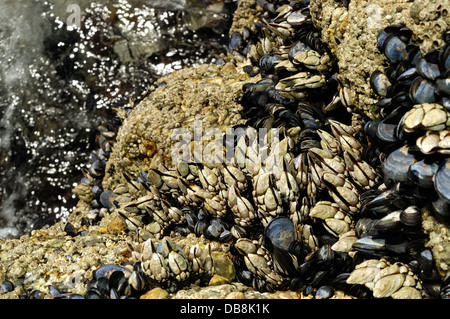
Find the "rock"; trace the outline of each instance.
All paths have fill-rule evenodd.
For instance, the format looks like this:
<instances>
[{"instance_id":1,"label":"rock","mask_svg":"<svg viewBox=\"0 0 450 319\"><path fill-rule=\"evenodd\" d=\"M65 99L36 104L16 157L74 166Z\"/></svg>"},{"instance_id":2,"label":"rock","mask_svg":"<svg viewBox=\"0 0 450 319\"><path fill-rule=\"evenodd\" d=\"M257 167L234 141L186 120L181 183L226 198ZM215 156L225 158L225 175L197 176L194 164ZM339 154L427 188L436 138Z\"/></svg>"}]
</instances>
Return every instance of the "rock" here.
<instances>
[{"instance_id":1,"label":"rock","mask_svg":"<svg viewBox=\"0 0 450 319\"><path fill-rule=\"evenodd\" d=\"M214 251L212 254L213 261L214 259L215 274L219 275L227 280L231 281L234 279L235 275L235 270L234 265L228 254L218 251Z\"/></svg>"},{"instance_id":2,"label":"rock","mask_svg":"<svg viewBox=\"0 0 450 319\"><path fill-rule=\"evenodd\" d=\"M245 296L243 292L231 292L225 296L225 299L245 299Z\"/></svg>"},{"instance_id":3,"label":"rock","mask_svg":"<svg viewBox=\"0 0 450 319\"><path fill-rule=\"evenodd\" d=\"M140 296L140 299L166 299L169 297L169 293L165 290L161 288L157 287L153 289Z\"/></svg>"},{"instance_id":4,"label":"rock","mask_svg":"<svg viewBox=\"0 0 450 319\"><path fill-rule=\"evenodd\" d=\"M440 48L443 44L442 33L450 24L449 15L440 13L450 10L449 2L414 0L416 1L400 2L388 0L383 0L375 2L366 0L358 1L350 1L348 9L335 0L310 0L311 15L315 26L321 30L323 40L329 47L338 60L339 72L339 79L348 90L355 108L361 110L368 116L373 118L377 115L371 111L372 105L379 101L370 87L369 80L370 74L376 70L382 71L386 64L386 58L379 50L376 39L379 31L389 25L403 23L411 30L416 37L412 39L415 44L419 44L422 52L426 52L432 48Z\"/></svg>"},{"instance_id":5,"label":"rock","mask_svg":"<svg viewBox=\"0 0 450 319\"><path fill-rule=\"evenodd\" d=\"M123 231L127 230L127 226L125 225L120 217L115 217L108 225L107 229L108 233L113 234L118 234Z\"/></svg>"},{"instance_id":6,"label":"rock","mask_svg":"<svg viewBox=\"0 0 450 319\"><path fill-rule=\"evenodd\" d=\"M194 136L194 128L204 131L209 128L213 127L224 132L226 128L246 122L241 117L240 112L243 106L236 102L242 93L241 88L245 83L258 81L259 77L250 78L243 70L235 67L230 62L223 66L219 66L211 64L188 68L174 72L156 81L155 87L148 97L136 106L124 121L118 132L112 153L107 163L105 176L103 183L103 189L114 189L118 184L127 182L123 177L122 172L126 171L137 176L141 171L145 171L162 163L167 166L171 166L172 160L172 148L179 143L178 129L185 129L192 141Z\"/></svg>"},{"instance_id":7,"label":"rock","mask_svg":"<svg viewBox=\"0 0 450 319\"><path fill-rule=\"evenodd\" d=\"M209 284L211 286L225 284L232 282L230 280L224 277L217 274L214 274L212 278L210 279Z\"/></svg>"}]
</instances>

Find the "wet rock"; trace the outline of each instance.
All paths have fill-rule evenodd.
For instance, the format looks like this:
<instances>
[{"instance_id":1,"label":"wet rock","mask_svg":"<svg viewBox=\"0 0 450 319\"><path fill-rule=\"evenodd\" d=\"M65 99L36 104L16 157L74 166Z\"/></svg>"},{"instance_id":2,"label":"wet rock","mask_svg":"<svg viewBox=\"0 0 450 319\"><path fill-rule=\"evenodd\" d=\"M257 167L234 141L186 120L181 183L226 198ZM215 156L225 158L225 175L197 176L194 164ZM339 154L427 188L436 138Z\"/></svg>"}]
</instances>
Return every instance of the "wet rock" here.
<instances>
[{"instance_id":1,"label":"wet rock","mask_svg":"<svg viewBox=\"0 0 450 319\"><path fill-rule=\"evenodd\" d=\"M140 297L140 299L166 299L169 297L169 293L165 290L161 288L157 287L147 292Z\"/></svg>"},{"instance_id":2,"label":"wet rock","mask_svg":"<svg viewBox=\"0 0 450 319\"><path fill-rule=\"evenodd\" d=\"M180 136L173 136L175 129L187 129L191 134L192 141L195 121L200 121L203 132L208 128L214 127L223 131L228 127L245 122L239 113L243 107L235 101L240 95L242 86L249 81L257 81L258 77L250 78L246 73L230 64L223 66L206 64L173 72L155 82L155 87L148 97L136 106L124 121L117 135L117 139L107 165L103 185L104 189L114 189L115 185L126 182L121 173L126 171L137 176L140 172L156 166L160 163L171 166L171 148L179 142Z\"/></svg>"},{"instance_id":3,"label":"wet rock","mask_svg":"<svg viewBox=\"0 0 450 319\"><path fill-rule=\"evenodd\" d=\"M371 74L377 70L382 71L388 59L380 52L377 42L378 32L389 25L402 23L413 32L415 36L413 40L420 48L423 53L431 49L443 46L442 33L450 23L448 13L450 6L439 1L425 1L418 0L407 2L399 2L388 0L377 1L375 4L371 1L351 1L346 9L340 2L332 0L319 1L311 0L310 5L311 15L315 26L321 29L322 39L329 47L338 60L339 72L339 79L348 90L355 108L361 110L372 118L376 116L372 109L372 105L377 102L369 82Z\"/></svg>"},{"instance_id":4,"label":"wet rock","mask_svg":"<svg viewBox=\"0 0 450 319\"><path fill-rule=\"evenodd\" d=\"M210 286L219 285L230 283L230 280L222 276L216 274L210 279L209 284Z\"/></svg>"}]
</instances>

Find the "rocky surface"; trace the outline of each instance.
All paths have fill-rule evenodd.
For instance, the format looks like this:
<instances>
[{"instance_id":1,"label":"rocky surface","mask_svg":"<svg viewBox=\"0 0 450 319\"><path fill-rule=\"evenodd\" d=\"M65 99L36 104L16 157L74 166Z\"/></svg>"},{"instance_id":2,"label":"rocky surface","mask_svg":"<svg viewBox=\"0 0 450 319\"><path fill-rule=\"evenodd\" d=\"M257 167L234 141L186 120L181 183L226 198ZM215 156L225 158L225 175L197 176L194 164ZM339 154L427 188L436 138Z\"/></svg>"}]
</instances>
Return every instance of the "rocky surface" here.
<instances>
[{"instance_id":1,"label":"rocky surface","mask_svg":"<svg viewBox=\"0 0 450 319\"><path fill-rule=\"evenodd\" d=\"M369 85L369 78L372 72L378 70L382 71L387 65L387 59L379 50L376 39L378 32L389 25L403 23L414 33L412 40L414 44L419 45L422 52L426 52L432 48L439 48L443 45L442 34L450 24L449 10L450 6L448 1L402 1L384 0L375 2L371 1L350 1L348 9L338 2L333 0L311 1L310 8L315 26L322 31L322 40L326 42L338 60L339 70L339 79L348 90L354 108L359 109L372 118L376 115L371 106L378 101Z\"/></svg>"},{"instance_id":2,"label":"rocky surface","mask_svg":"<svg viewBox=\"0 0 450 319\"><path fill-rule=\"evenodd\" d=\"M236 101L245 82L259 80L246 75L237 64L228 63L224 66L208 65L183 69L157 81L147 97L130 113L119 130L113 152L107 166L103 185L104 189L112 189L123 181L122 171L138 173L160 163L170 164L170 149L176 141L171 140L171 130L175 128L187 128L192 130L193 120L201 120L205 128L212 125L223 129L242 122L239 112L241 107ZM0 282L7 278L21 284L12 293L0 294L0 298L18 298L26 290L40 289L50 299L49 287L53 286L69 292L83 294L94 271L102 265L110 263L119 264L129 258L126 242L135 240L117 214L104 211L104 216L98 225L88 226L81 221L89 212L90 208L82 199L68 220L82 235L72 237L64 230L65 224L59 222L47 229L36 230L18 239L0 239ZM440 46L441 31L448 26L448 1L380 1L374 4L369 1L351 1L348 9L334 0L320 1L311 1L311 10L316 26L322 30L322 38L330 47L338 60L341 82L350 91L355 109L361 110L370 116L375 116L370 107L376 101L368 81L371 72L384 67L387 62L376 45L376 33L388 24L404 22L417 36L412 40L420 44L423 51ZM225 245L220 247L215 259L221 266L206 288L193 285L174 294L159 288L148 291L142 298L249 298L303 298L300 293L289 291L270 293L259 293L233 280L233 267ZM449 228L428 214L423 223L424 230L429 234L428 246L432 249L439 270L444 274L450 264L450 243ZM257 13L254 0L241 0L232 30L238 30ZM181 245L191 242L204 242L208 240L191 236L175 239ZM337 292L334 298L346 298L344 294Z\"/></svg>"}]
</instances>

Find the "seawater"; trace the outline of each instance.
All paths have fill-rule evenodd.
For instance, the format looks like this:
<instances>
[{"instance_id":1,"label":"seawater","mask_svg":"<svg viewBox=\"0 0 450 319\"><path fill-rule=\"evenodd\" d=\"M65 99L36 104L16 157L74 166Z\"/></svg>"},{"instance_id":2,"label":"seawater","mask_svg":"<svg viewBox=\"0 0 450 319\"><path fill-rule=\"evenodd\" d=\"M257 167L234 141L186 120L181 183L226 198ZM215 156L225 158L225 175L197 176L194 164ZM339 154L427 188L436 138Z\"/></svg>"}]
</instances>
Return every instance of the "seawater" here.
<instances>
[{"instance_id":1,"label":"seawater","mask_svg":"<svg viewBox=\"0 0 450 319\"><path fill-rule=\"evenodd\" d=\"M90 153L95 149L96 128L100 123L110 121L114 116L113 108L127 106L130 98L138 101L154 80L184 66L214 62L215 54L225 51L227 32L235 5L234 1L198 1L178 0L174 1L110 0L96 2L81 0L1 0L0 5L0 238L17 237L67 218L77 201L71 190L82 178L81 168L86 167Z\"/></svg>"}]
</instances>

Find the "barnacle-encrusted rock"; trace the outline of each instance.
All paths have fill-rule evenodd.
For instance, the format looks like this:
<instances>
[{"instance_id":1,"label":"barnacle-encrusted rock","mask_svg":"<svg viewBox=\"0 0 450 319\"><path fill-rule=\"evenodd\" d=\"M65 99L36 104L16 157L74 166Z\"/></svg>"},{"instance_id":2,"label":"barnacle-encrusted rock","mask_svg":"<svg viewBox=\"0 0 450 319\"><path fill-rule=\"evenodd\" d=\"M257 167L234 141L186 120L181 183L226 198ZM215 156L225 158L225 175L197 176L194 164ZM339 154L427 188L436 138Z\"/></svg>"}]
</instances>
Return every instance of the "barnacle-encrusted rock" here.
<instances>
[{"instance_id":1,"label":"barnacle-encrusted rock","mask_svg":"<svg viewBox=\"0 0 450 319\"><path fill-rule=\"evenodd\" d=\"M241 124L245 122L239 113L243 107L235 101L240 96L243 83L257 81L258 77L250 78L247 74L231 65L219 66L211 64L206 64L173 72L169 75L161 78L154 84L158 87L151 92L149 96L136 106L125 120L118 133L116 142L106 168L106 172L103 184L105 189L113 189L118 182L123 181L121 172L126 171L132 174L136 174L160 163L170 164L171 149L179 140L172 138L173 129L185 128L193 132L194 121L200 120L203 130L213 127L223 130L237 124Z\"/></svg>"},{"instance_id":2,"label":"barnacle-encrusted rock","mask_svg":"<svg viewBox=\"0 0 450 319\"><path fill-rule=\"evenodd\" d=\"M371 111L372 105L377 102L369 83L369 76L376 70L382 71L386 63L386 57L381 53L377 44L377 36L378 32L389 25L403 23L414 33L413 43L419 45L423 53L433 48L443 47L442 33L450 24L450 5L448 1L400 1L384 0L375 2L366 0L360 1L350 1L347 9L338 1L330 0L321 1L311 0L310 5L311 16L315 25L322 33L322 39L330 48L338 60L339 72L339 78L348 91L355 108L360 109L371 117L375 116Z\"/></svg>"},{"instance_id":3,"label":"barnacle-encrusted rock","mask_svg":"<svg viewBox=\"0 0 450 319\"><path fill-rule=\"evenodd\" d=\"M435 218L433 214L426 212L422 225L425 232L428 234L429 238L427 245L433 252L433 257L436 262L436 266L441 275L444 275L449 272L450 258L450 229L446 225Z\"/></svg>"}]
</instances>

